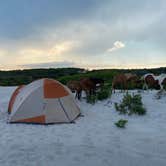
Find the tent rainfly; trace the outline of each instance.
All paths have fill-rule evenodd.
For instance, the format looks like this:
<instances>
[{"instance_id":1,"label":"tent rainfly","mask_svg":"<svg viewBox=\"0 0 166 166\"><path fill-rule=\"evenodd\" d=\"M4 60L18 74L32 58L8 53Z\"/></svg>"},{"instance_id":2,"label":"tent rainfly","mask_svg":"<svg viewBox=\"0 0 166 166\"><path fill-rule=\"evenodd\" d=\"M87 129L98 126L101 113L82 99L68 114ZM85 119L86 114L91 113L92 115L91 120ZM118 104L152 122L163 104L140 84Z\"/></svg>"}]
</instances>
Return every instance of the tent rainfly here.
<instances>
[{"instance_id":1,"label":"tent rainfly","mask_svg":"<svg viewBox=\"0 0 166 166\"><path fill-rule=\"evenodd\" d=\"M33 82L25 86L18 87L13 94L10 100L8 109L9 117L9 122L20 123L37 123L41 124L60 123L69 123L74 121L80 114L80 110L75 101L68 88L59 82L55 80L45 78L47 79L41 79Z\"/></svg>"}]
</instances>

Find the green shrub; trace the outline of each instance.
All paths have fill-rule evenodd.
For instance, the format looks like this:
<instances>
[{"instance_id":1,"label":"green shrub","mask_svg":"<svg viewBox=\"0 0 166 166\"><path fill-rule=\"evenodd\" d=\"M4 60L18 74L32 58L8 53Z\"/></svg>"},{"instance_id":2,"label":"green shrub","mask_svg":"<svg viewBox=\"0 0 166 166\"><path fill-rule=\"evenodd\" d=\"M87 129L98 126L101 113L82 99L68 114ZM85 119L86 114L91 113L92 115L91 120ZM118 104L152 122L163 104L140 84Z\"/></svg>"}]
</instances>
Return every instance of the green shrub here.
<instances>
[{"instance_id":1,"label":"green shrub","mask_svg":"<svg viewBox=\"0 0 166 166\"><path fill-rule=\"evenodd\" d=\"M147 112L146 111L144 107L141 106L143 105L134 105L136 106L132 107L131 113L134 113L139 115L143 115Z\"/></svg>"},{"instance_id":2,"label":"green shrub","mask_svg":"<svg viewBox=\"0 0 166 166\"><path fill-rule=\"evenodd\" d=\"M121 113L130 115L133 114L144 115L146 113L146 109L143 107L142 98L140 94L132 95L131 95L127 93L126 92L126 96L125 94L124 96L121 103L120 104L116 103L115 102L115 106L114 104L116 110Z\"/></svg>"},{"instance_id":3,"label":"green shrub","mask_svg":"<svg viewBox=\"0 0 166 166\"><path fill-rule=\"evenodd\" d=\"M94 104L99 100L103 100L108 98L109 96L110 98L111 92L111 88L110 84L106 85L103 85L105 86L101 87L100 91L96 92L96 95L87 96L86 101L88 102L86 103Z\"/></svg>"},{"instance_id":4,"label":"green shrub","mask_svg":"<svg viewBox=\"0 0 166 166\"><path fill-rule=\"evenodd\" d=\"M121 104L115 103L115 105L114 105L116 110L121 114L126 114L127 110L127 109L124 104Z\"/></svg>"},{"instance_id":5,"label":"green shrub","mask_svg":"<svg viewBox=\"0 0 166 166\"><path fill-rule=\"evenodd\" d=\"M125 128L126 123L127 125L128 120L120 119L119 121L115 122L115 125L120 128Z\"/></svg>"},{"instance_id":6,"label":"green shrub","mask_svg":"<svg viewBox=\"0 0 166 166\"><path fill-rule=\"evenodd\" d=\"M103 100L108 98L109 96L109 92L107 90L103 90L97 93L97 99L99 100Z\"/></svg>"},{"instance_id":7,"label":"green shrub","mask_svg":"<svg viewBox=\"0 0 166 166\"><path fill-rule=\"evenodd\" d=\"M111 87L109 83L108 85L104 85L98 93L97 91L97 99L99 100L103 100L108 98L109 96L110 98L111 92Z\"/></svg>"}]
</instances>

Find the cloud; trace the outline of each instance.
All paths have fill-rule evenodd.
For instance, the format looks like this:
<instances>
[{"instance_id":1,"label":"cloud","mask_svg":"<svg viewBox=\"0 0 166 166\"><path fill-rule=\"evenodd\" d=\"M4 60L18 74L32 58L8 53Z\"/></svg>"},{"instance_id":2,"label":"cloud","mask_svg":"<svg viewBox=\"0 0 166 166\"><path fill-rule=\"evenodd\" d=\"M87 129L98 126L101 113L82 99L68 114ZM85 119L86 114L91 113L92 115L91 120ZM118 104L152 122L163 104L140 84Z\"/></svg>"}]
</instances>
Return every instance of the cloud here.
<instances>
[{"instance_id":1,"label":"cloud","mask_svg":"<svg viewBox=\"0 0 166 166\"><path fill-rule=\"evenodd\" d=\"M3 57L7 55L8 51L4 49L0 49L0 57Z\"/></svg>"},{"instance_id":2,"label":"cloud","mask_svg":"<svg viewBox=\"0 0 166 166\"><path fill-rule=\"evenodd\" d=\"M85 2L81 0L68 2L64 0L60 1L56 0L48 0L46 3L45 0L41 0L39 8L37 1L28 1L16 0L14 3L9 0L5 0L4 2L0 2L0 19L2 25L0 29L0 45L5 52L0 50L0 60L4 67L2 68L8 68L8 66L17 67L20 65L33 63L32 67L41 66L37 64L46 64L46 66L55 62L62 62L66 60L71 60L76 64L93 67L93 64L99 63L98 66L118 66L124 64L126 61L126 66L132 64L139 65L139 62L144 65L150 65L143 59L148 58L150 62L156 57L159 62L166 61L166 57L165 55L166 49L164 44L166 41L166 32L165 34L166 24L165 20L166 14L166 1L162 0L142 0L138 1L126 0L127 1L119 0L115 1L85 0ZM113 51L116 56L103 56L107 53L109 53ZM154 52L155 50L158 50L155 56ZM116 40L120 38L120 42ZM9 8L9 10L4 9Z\"/></svg>"},{"instance_id":3,"label":"cloud","mask_svg":"<svg viewBox=\"0 0 166 166\"><path fill-rule=\"evenodd\" d=\"M6 68L8 68L7 66L15 63L16 66L21 66L21 64L30 64L32 63L37 65L38 66L37 64L42 64L47 63L51 65L52 61L54 64L55 60L57 62L65 61L67 59L71 59L70 55L68 55L72 49L76 47L79 44L75 41L66 41L58 42L58 41L54 43L53 42L47 47L43 47L39 48L35 47L36 46L30 47L29 45L19 48L19 47L15 50L10 50L9 55L1 57L1 51L3 54L4 50L3 53L0 49L0 58L1 62L5 57L6 60L5 65L6 63ZM12 57L11 55L12 53ZM7 60L8 58L8 62Z\"/></svg>"},{"instance_id":4,"label":"cloud","mask_svg":"<svg viewBox=\"0 0 166 166\"><path fill-rule=\"evenodd\" d=\"M96 10L96 5L100 3L99 2L92 0L73 0L69 1L63 0L50 0L44 1L46 0L40 0L40 6L38 1L30 0L15 0L15 2L14 2L10 0L6 0L4 1L0 1L0 20L1 24L0 33L1 38L14 39L20 40L21 39L26 39L30 37L35 38L40 36L37 35L40 35L40 30L44 27L48 27L53 26L55 27L74 19L81 19L85 17L94 10Z\"/></svg>"},{"instance_id":5,"label":"cloud","mask_svg":"<svg viewBox=\"0 0 166 166\"><path fill-rule=\"evenodd\" d=\"M120 41L116 41L115 43L114 41L113 47L112 47L108 49L107 48L107 52L112 52L125 47L125 44L124 43Z\"/></svg>"},{"instance_id":6,"label":"cloud","mask_svg":"<svg viewBox=\"0 0 166 166\"><path fill-rule=\"evenodd\" d=\"M67 52L67 53L71 51L74 47L76 47L78 43L75 41L63 41L65 42L61 42L56 44L48 51L48 55L61 55Z\"/></svg>"},{"instance_id":7,"label":"cloud","mask_svg":"<svg viewBox=\"0 0 166 166\"><path fill-rule=\"evenodd\" d=\"M23 49L19 51L19 54L22 55L33 55L37 56L38 55L42 55L43 53L43 51L38 49L33 49L29 48L31 49Z\"/></svg>"}]
</instances>

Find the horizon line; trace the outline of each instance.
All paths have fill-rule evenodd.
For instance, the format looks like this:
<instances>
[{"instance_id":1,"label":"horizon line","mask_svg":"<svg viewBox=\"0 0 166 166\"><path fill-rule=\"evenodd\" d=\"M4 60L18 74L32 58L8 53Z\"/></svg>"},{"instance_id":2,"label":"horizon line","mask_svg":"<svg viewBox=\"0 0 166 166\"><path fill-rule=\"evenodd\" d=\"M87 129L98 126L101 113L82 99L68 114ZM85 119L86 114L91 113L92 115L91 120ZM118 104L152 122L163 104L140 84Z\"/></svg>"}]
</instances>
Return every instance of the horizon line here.
<instances>
[{"instance_id":1,"label":"horizon line","mask_svg":"<svg viewBox=\"0 0 166 166\"><path fill-rule=\"evenodd\" d=\"M138 70L149 69L153 69L166 68L166 66L162 66L158 67L147 67L133 68L91 68L77 67L49 67L35 68L30 68L16 69L0 69L0 72L11 71L16 71L20 70L21 71L26 70L30 70L45 69L63 69L68 68L83 69L88 71L99 70Z\"/></svg>"}]
</instances>

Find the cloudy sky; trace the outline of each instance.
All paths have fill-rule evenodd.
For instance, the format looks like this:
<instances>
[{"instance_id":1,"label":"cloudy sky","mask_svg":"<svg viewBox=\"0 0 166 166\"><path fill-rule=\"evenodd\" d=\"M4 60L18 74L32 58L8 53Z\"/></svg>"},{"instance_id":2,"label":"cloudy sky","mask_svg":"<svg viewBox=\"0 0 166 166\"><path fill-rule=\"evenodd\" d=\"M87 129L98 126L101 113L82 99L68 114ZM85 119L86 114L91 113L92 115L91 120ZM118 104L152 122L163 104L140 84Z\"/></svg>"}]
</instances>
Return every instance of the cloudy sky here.
<instances>
[{"instance_id":1,"label":"cloudy sky","mask_svg":"<svg viewBox=\"0 0 166 166\"><path fill-rule=\"evenodd\" d=\"M0 0L0 69L17 69L30 68L53 67L82 67L91 69L94 68L134 68L153 67L166 66L166 0L78 0Z\"/></svg>"}]
</instances>

